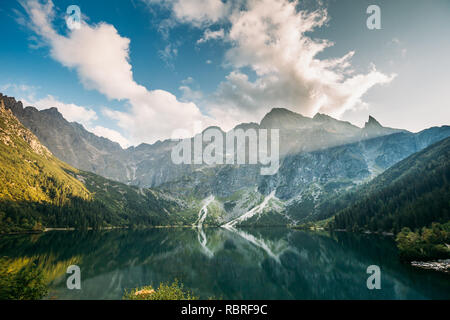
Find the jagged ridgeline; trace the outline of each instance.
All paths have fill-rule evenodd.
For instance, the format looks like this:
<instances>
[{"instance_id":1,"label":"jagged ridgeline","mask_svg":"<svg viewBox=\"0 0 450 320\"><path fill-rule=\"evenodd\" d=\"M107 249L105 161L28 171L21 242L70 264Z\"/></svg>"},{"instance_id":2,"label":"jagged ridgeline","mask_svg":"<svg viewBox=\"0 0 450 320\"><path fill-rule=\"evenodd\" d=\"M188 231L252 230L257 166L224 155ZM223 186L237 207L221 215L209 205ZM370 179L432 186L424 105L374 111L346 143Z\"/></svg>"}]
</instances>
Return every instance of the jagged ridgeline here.
<instances>
[{"instance_id":1,"label":"jagged ridgeline","mask_svg":"<svg viewBox=\"0 0 450 320\"><path fill-rule=\"evenodd\" d=\"M102 223L108 225L172 225L287 226L327 219L346 207L350 201L348 191L357 189L360 185L370 181L400 161L440 140L450 136L450 126L432 127L416 133L383 126L371 116L362 128L323 114L307 117L283 108L274 108L258 123L242 123L233 128L245 130L279 129L279 170L273 175L261 176L259 165L241 164L176 164L172 161L171 152L177 141L167 140L149 144L144 143L123 150L119 144L91 133L75 122L68 122L53 105L42 111L30 106L24 107L22 103L0 93L0 100L4 101L5 106L54 156L81 171L72 168L63 170L80 182L89 192L87 203L99 203L107 209L94 211L88 223L81 219L81 225L96 225L96 211L100 215ZM58 220L47 221L46 226L67 226L68 215L60 215ZM66 203L56 202L59 207ZM74 211L73 216L81 215Z\"/></svg>"},{"instance_id":2,"label":"jagged ridgeline","mask_svg":"<svg viewBox=\"0 0 450 320\"><path fill-rule=\"evenodd\" d=\"M127 226L173 224L172 218L167 209L176 208L176 203L153 191L130 187L120 183L108 180L94 174L78 170L54 157L50 151L40 143L36 136L21 124L10 110L5 109L4 102L0 99L0 232L12 232L26 230L40 230L46 227L54 227L97 228L111 226Z\"/></svg>"}]
</instances>

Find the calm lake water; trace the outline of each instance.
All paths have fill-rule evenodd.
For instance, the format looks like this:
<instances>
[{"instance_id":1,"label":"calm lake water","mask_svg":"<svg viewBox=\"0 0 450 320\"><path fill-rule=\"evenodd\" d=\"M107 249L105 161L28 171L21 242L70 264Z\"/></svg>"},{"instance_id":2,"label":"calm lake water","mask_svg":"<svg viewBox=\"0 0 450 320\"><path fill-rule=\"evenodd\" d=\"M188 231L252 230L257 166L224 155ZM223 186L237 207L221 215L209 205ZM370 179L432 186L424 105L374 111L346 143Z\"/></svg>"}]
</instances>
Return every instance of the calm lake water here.
<instances>
[{"instance_id":1,"label":"calm lake water","mask_svg":"<svg viewBox=\"0 0 450 320\"><path fill-rule=\"evenodd\" d=\"M179 280L201 298L213 297L227 299L450 299L450 276L430 271L415 269L399 262L393 238L370 235L362 235L347 233L323 234L279 228L229 230L221 228L201 229L155 229L140 231L120 230L96 232L53 232L37 235L23 235L0 237L0 255L15 258L37 257L51 280L49 298L54 299L120 299L126 289L150 284L156 286L161 282ZM81 269L82 290L69 290L66 286L66 267L76 263ZM366 270L369 265L378 265L381 269L381 290L368 290L366 284L368 276Z\"/></svg>"}]
</instances>

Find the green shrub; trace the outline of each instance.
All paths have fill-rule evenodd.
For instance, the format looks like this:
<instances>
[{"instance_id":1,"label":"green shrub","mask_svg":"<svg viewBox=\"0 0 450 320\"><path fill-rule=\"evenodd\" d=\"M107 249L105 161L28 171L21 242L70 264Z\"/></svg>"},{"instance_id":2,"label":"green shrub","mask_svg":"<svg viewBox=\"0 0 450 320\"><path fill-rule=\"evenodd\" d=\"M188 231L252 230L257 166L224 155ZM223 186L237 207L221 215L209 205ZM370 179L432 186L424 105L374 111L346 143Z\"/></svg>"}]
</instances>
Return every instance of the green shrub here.
<instances>
[{"instance_id":1,"label":"green shrub","mask_svg":"<svg viewBox=\"0 0 450 320\"><path fill-rule=\"evenodd\" d=\"M425 227L418 231L414 232L407 228L403 228L396 238L397 246L399 250L400 256L403 260L429 260L442 258L442 259L450 257L450 251L449 247L450 239L450 221L445 224L433 223L430 229Z\"/></svg>"},{"instance_id":2,"label":"green shrub","mask_svg":"<svg viewBox=\"0 0 450 320\"><path fill-rule=\"evenodd\" d=\"M193 295L193 293L183 288L183 284L179 283L176 279L172 284L164 283L160 283L159 288L155 289L151 286L145 286L141 288L137 288L130 291L131 292L126 291L122 299L129 300L198 300L199 298Z\"/></svg>"}]
</instances>

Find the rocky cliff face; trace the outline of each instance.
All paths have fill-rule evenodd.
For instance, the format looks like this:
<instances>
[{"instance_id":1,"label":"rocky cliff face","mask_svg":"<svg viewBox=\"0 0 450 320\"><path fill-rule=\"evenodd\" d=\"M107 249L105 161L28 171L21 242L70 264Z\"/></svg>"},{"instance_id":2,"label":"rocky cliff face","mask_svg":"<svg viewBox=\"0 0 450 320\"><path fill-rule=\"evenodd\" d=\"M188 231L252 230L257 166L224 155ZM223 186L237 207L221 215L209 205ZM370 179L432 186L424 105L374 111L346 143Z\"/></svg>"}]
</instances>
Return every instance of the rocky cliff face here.
<instances>
[{"instance_id":1,"label":"rocky cliff face","mask_svg":"<svg viewBox=\"0 0 450 320\"><path fill-rule=\"evenodd\" d=\"M55 158L47 148L41 144L37 137L19 122L10 110L5 108L4 100L0 99L0 202L2 206L2 220L4 216L4 202L15 201L18 207L24 202L28 202L52 204L59 203L64 204L68 195L86 200L90 196L89 191L67 171L74 169Z\"/></svg>"},{"instance_id":2,"label":"rocky cliff face","mask_svg":"<svg viewBox=\"0 0 450 320\"><path fill-rule=\"evenodd\" d=\"M126 174L127 170L126 163L125 154L120 145L107 139L97 136L87 131L80 124L66 121L55 107L40 111L33 107L23 107L22 102L17 101L13 98L4 96L0 93L0 98L4 101L5 107L13 112L13 113L25 127L29 128L50 151L59 159L77 168L89 171L94 172L105 177L120 181L126 181L127 177Z\"/></svg>"},{"instance_id":3,"label":"rocky cliff face","mask_svg":"<svg viewBox=\"0 0 450 320\"><path fill-rule=\"evenodd\" d=\"M42 156L49 157L52 155L47 148L40 143L36 136L27 129L16 119L11 111L5 108L4 100L0 99L0 116L2 123L0 127L0 141L7 146L13 149L19 147L15 141L14 137L18 138L27 144L30 149L35 153Z\"/></svg>"}]
</instances>

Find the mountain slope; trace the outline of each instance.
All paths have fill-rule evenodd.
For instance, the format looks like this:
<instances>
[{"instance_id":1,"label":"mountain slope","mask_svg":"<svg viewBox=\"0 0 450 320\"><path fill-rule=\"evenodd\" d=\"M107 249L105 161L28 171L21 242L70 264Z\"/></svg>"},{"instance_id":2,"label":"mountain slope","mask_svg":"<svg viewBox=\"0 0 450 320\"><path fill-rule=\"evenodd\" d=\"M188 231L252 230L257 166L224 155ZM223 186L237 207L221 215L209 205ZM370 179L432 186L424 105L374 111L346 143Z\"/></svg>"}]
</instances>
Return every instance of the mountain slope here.
<instances>
[{"instance_id":1,"label":"mountain slope","mask_svg":"<svg viewBox=\"0 0 450 320\"><path fill-rule=\"evenodd\" d=\"M362 229L390 231L398 232L402 227L416 228L429 225L433 222L447 222L450 218L450 138L446 138L396 164L364 186L351 196L352 200L347 208L339 211L335 218L334 227L341 229Z\"/></svg>"},{"instance_id":2,"label":"mountain slope","mask_svg":"<svg viewBox=\"0 0 450 320\"><path fill-rule=\"evenodd\" d=\"M1 99L0 114L0 161L2 165L0 169L2 182L0 192L0 198L17 201L28 201L49 203L56 204L64 204L66 201L65 194L83 199L90 199L90 193L83 184L68 173L68 171L76 171L75 169L57 159L49 152L47 148L41 145L36 137L28 130L12 115L11 111L5 109Z\"/></svg>"},{"instance_id":3,"label":"mountain slope","mask_svg":"<svg viewBox=\"0 0 450 320\"><path fill-rule=\"evenodd\" d=\"M11 97L3 96L0 92L0 99L4 101L6 109L10 109L22 124L38 137L39 141L44 145L59 159L77 168L96 173L105 177L124 182L127 182L127 169L125 165L125 151L121 148L119 144L102 137L99 137L85 130L83 126L75 122L69 123L54 106L49 106L49 109L39 111L33 107L23 107L22 102L18 101Z\"/></svg>"},{"instance_id":4,"label":"mountain slope","mask_svg":"<svg viewBox=\"0 0 450 320\"><path fill-rule=\"evenodd\" d=\"M4 108L3 100L0 101L0 232L8 232L35 229L39 230L44 227L75 227L80 228L114 226L153 225L183 223L183 219L177 219L168 210L178 211L179 207L177 202L161 193L129 186L103 178L94 174L78 170L54 157L48 149L42 145L36 137L18 121L11 111Z\"/></svg>"},{"instance_id":5,"label":"mountain slope","mask_svg":"<svg viewBox=\"0 0 450 320\"><path fill-rule=\"evenodd\" d=\"M12 110L43 141L51 152L69 158L69 163L75 166L130 185L157 188L164 194L163 198L174 199L181 206L178 212L182 223L195 223L204 200L211 196L216 198L207 208L208 214L203 223L211 225L225 224L250 212L275 190L275 195L264 207L242 223L265 225L297 223L326 218L336 211L329 207L330 200L361 184L369 181L399 161L450 135L450 126L435 127L416 133L384 127L371 116L363 128L358 127L323 114L316 114L312 119L282 108L276 108L266 114L260 123L239 124L236 128L249 129L280 129L280 169L274 176L260 176L260 165L176 165L171 160L171 150L177 142L169 140L159 141L151 145L145 143L124 150L118 145L106 139L97 137L76 123L68 123L55 108L39 111L31 107L23 108L21 103L12 98L6 98L6 107Z\"/></svg>"}]
</instances>

